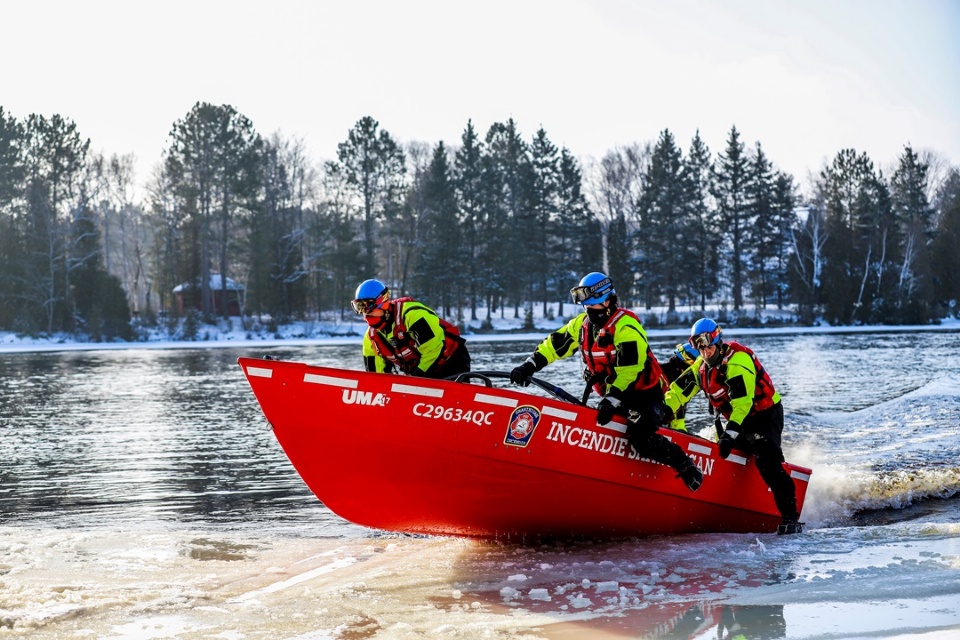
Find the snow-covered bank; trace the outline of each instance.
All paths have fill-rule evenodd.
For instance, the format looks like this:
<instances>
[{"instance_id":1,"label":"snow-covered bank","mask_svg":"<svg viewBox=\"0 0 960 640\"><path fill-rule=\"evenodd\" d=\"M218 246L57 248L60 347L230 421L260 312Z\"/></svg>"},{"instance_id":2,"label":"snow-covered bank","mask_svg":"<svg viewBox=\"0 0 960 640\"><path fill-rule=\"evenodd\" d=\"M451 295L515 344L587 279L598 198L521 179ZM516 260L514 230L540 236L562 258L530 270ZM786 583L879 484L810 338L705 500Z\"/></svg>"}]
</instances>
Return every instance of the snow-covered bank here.
<instances>
[{"instance_id":1,"label":"snow-covered bank","mask_svg":"<svg viewBox=\"0 0 960 640\"><path fill-rule=\"evenodd\" d=\"M236 347L269 347L359 344L365 325L358 322L333 324L326 326L314 322L284 325L275 332L254 333L247 330L204 325L197 340L179 340L157 333L151 333L145 341L125 342L83 342L71 336L61 335L43 338L24 336L11 332L0 332L0 353L133 349L194 349ZM951 331L960 331L960 319L946 318L936 325L803 326L749 327L724 327L725 335L731 337L761 334L768 335L825 334L896 332L905 333ZM521 331L516 328L517 321L494 319L492 332L466 333L464 337L473 342L502 342L539 340L562 324L561 319L553 320L542 318L536 322L536 331ZM674 338L681 340L689 336L686 328L647 329L649 338ZM235 319L230 325L240 326L239 320Z\"/></svg>"}]
</instances>

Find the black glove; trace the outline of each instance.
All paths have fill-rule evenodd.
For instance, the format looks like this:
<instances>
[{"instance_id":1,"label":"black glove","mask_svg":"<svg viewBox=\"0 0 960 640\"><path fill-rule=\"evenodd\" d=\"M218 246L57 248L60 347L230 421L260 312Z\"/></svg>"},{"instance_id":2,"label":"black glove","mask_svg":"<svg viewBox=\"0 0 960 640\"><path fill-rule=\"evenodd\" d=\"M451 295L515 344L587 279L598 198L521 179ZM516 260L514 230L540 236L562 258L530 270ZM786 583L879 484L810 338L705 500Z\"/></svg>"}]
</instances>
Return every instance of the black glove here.
<instances>
[{"instance_id":1,"label":"black glove","mask_svg":"<svg viewBox=\"0 0 960 640\"><path fill-rule=\"evenodd\" d=\"M725 434L720 438L718 445L719 445L719 454L721 458L726 459L730 454L732 450L734 440L729 435Z\"/></svg>"},{"instance_id":2,"label":"black glove","mask_svg":"<svg viewBox=\"0 0 960 640\"><path fill-rule=\"evenodd\" d=\"M727 426L719 440L719 454L721 458L726 459L730 454L733 448L735 441L739 434L739 424L728 422Z\"/></svg>"},{"instance_id":3,"label":"black glove","mask_svg":"<svg viewBox=\"0 0 960 640\"><path fill-rule=\"evenodd\" d=\"M522 386L527 386L529 383L529 377L537 371L536 365L530 360L528 360L512 370L510 374L510 379L512 383Z\"/></svg>"},{"instance_id":4,"label":"black glove","mask_svg":"<svg viewBox=\"0 0 960 640\"><path fill-rule=\"evenodd\" d=\"M610 423L612 420L620 403L619 399L608 396L602 398L597 407L597 425L604 425Z\"/></svg>"}]
</instances>

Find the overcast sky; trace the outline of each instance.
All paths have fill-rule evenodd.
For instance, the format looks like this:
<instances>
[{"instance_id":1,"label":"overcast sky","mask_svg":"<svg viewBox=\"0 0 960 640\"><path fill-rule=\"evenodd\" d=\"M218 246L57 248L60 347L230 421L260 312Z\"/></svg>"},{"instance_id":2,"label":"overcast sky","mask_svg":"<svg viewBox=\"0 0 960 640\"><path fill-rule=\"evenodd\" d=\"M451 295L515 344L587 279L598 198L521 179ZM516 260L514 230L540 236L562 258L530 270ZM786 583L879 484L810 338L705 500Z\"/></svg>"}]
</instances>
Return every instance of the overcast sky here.
<instances>
[{"instance_id":1,"label":"overcast sky","mask_svg":"<svg viewBox=\"0 0 960 640\"><path fill-rule=\"evenodd\" d=\"M139 2L0 0L0 106L13 117L59 114L75 121L96 152L137 155L139 183L145 181L167 145L170 128L199 101L231 105L251 119L258 132L302 138L316 160L335 159L337 145L360 118L372 115L397 141L457 144L469 118L482 135L492 123L513 117L527 140L542 125L552 141L584 159L630 143L655 141L662 129L670 129L685 152L696 129L715 154L723 151L730 127L735 124L747 146L759 141L772 162L802 183L844 147L867 153L881 169L891 167L906 145L939 152L951 163L960 165L960 0L660 0L486 0L482 2L348 0Z\"/></svg>"}]
</instances>

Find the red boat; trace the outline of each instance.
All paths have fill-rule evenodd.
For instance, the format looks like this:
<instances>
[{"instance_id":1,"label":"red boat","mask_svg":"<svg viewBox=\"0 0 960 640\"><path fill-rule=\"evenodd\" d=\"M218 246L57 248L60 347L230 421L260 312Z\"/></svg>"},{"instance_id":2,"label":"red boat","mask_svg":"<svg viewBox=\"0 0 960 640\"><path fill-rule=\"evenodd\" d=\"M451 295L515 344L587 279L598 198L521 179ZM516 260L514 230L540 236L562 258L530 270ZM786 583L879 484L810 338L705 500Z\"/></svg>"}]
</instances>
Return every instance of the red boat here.
<instances>
[{"instance_id":1,"label":"red boat","mask_svg":"<svg viewBox=\"0 0 960 640\"><path fill-rule=\"evenodd\" d=\"M318 367L294 362L240 358L239 362L278 441L309 488L331 511L355 524L398 532L506 539L554 537L613 537L700 532L774 532L780 520L772 496L751 459L733 453L721 460L714 442L692 435L661 428L661 433L680 445L704 474L703 486L691 493L670 467L640 457L625 440L625 424L595 425L596 411L541 379L533 383L554 395L546 397L492 385L491 377L508 377L499 372L473 373L458 382ZM797 489L798 508L802 509L811 469L785 463Z\"/></svg>"}]
</instances>

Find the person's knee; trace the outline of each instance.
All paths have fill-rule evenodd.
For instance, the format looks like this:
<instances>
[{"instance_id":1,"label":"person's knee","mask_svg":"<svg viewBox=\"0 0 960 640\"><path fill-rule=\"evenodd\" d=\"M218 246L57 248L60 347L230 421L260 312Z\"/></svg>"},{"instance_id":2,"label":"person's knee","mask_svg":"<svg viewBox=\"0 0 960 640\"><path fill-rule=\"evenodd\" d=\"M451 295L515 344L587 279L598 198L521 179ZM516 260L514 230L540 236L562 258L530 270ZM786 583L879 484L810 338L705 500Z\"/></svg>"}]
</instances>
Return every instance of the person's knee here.
<instances>
[{"instance_id":1,"label":"person's knee","mask_svg":"<svg viewBox=\"0 0 960 640\"><path fill-rule=\"evenodd\" d=\"M785 460L782 450L778 447L766 441L760 441L753 444L756 457L756 463L758 467L762 466L779 467Z\"/></svg>"},{"instance_id":2,"label":"person's knee","mask_svg":"<svg viewBox=\"0 0 960 640\"><path fill-rule=\"evenodd\" d=\"M636 414L631 411L630 422L630 431L633 437L642 438L647 441L656 433L660 425L659 421L648 413L644 413Z\"/></svg>"},{"instance_id":3,"label":"person's knee","mask_svg":"<svg viewBox=\"0 0 960 640\"><path fill-rule=\"evenodd\" d=\"M630 445L635 449L639 451L646 451L650 449L656 436L656 427L651 428L649 425L643 426L639 424L635 423L628 428L627 439Z\"/></svg>"}]
</instances>

